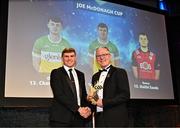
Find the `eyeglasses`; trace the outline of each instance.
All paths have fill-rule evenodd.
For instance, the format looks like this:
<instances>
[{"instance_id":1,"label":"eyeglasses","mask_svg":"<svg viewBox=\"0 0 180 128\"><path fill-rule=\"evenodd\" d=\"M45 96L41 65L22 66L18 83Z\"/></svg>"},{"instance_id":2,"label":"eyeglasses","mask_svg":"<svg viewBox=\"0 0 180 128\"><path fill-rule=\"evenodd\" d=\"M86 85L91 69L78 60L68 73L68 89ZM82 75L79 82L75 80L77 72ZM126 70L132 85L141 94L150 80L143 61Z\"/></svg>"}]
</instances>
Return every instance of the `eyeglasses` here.
<instances>
[{"instance_id":1,"label":"eyeglasses","mask_svg":"<svg viewBox=\"0 0 180 128\"><path fill-rule=\"evenodd\" d=\"M111 54L107 53L106 54L96 55L96 59L97 58L105 57Z\"/></svg>"}]
</instances>

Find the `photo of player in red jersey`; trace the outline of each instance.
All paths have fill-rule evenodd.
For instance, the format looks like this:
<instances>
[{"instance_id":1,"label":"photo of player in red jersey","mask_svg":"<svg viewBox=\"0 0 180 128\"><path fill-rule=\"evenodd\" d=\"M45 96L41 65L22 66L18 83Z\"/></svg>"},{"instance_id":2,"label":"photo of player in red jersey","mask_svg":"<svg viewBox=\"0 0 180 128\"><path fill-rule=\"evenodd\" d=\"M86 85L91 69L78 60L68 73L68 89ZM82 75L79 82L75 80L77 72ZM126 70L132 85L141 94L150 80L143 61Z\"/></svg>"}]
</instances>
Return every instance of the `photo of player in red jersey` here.
<instances>
[{"instance_id":1,"label":"photo of player in red jersey","mask_svg":"<svg viewBox=\"0 0 180 128\"><path fill-rule=\"evenodd\" d=\"M143 33L141 33L140 32L139 37L140 48L136 49L132 54L132 70L135 78L145 80L159 80L160 74L160 65L157 58L156 54L151 51L150 50L148 46L149 41L148 38L147 34Z\"/></svg>"}]
</instances>

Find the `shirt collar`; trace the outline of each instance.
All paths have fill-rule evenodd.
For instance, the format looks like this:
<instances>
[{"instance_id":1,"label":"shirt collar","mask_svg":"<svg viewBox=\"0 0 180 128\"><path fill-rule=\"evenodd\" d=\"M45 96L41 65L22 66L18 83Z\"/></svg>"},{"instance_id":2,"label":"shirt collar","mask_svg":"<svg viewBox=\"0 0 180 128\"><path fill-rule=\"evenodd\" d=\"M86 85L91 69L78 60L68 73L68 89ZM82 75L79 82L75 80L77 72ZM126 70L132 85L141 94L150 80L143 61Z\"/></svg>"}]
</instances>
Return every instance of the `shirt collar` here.
<instances>
[{"instance_id":1,"label":"shirt collar","mask_svg":"<svg viewBox=\"0 0 180 128\"><path fill-rule=\"evenodd\" d=\"M76 68L73 67L71 68L65 65L63 65L64 68L68 73L69 69L72 69L72 71Z\"/></svg>"},{"instance_id":2,"label":"shirt collar","mask_svg":"<svg viewBox=\"0 0 180 128\"><path fill-rule=\"evenodd\" d=\"M100 38L97 39L100 44L105 45L109 42L108 39L105 41L100 40Z\"/></svg>"},{"instance_id":3,"label":"shirt collar","mask_svg":"<svg viewBox=\"0 0 180 128\"><path fill-rule=\"evenodd\" d=\"M109 63L109 65L105 67L106 68L99 70L102 71L107 71L108 72L110 68L111 65Z\"/></svg>"}]
</instances>

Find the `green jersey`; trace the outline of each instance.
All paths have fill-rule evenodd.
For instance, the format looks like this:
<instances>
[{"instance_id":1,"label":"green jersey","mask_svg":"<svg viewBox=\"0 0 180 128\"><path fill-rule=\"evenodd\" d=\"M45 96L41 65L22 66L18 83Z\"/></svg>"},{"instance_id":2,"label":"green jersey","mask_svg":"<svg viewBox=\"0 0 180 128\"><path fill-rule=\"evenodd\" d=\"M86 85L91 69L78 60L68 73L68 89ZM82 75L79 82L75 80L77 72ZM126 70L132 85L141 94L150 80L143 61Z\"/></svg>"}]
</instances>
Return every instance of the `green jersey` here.
<instances>
[{"instance_id":1,"label":"green jersey","mask_svg":"<svg viewBox=\"0 0 180 128\"><path fill-rule=\"evenodd\" d=\"M97 63L95 57L95 52L98 47L107 47L109 49L112 56L112 60L111 61L114 66L114 61L118 59L119 59L119 52L116 46L115 47L115 43L114 45L110 40L109 42L105 44L99 43L99 42L96 38L96 40L92 42L89 46L88 53L89 51L89 56L90 56L94 59L93 66L93 71L94 73L98 71L100 68L100 67Z\"/></svg>"},{"instance_id":2,"label":"green jersey","mask_svg":"<svg viewBox=\"0 0 180 128\"><path fill-rule=\"evenodd\" d=\"M65 48L69 48L70 46L70 44L63 38L58 42L55 43L51 41L50 40L48 36L44 36L42 37L37 40L36 41L34 45L32 53L34 57L35 56L40 57L41 61L40 60L39 72L46 73L50 73L52 70L53 69L57 68L61 66L62 66L61 57L60 59L61 55L61 54L64 49Z\"/></svg>"}]
</instances>

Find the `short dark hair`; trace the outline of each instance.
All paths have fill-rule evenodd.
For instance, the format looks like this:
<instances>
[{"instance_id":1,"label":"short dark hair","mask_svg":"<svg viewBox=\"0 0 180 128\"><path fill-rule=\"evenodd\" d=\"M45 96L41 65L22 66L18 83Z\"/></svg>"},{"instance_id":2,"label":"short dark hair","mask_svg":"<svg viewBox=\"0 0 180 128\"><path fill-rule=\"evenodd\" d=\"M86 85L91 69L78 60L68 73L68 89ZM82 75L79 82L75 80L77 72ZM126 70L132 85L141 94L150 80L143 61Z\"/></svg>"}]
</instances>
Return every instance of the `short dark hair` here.
<instances>
[{"instance_id":1,"label":"short dark hair","mask_svg":"<svg viewBox=\"0 0 180 128\"><path fill-rule=\"evenodd\" d=\"M147 34L142 32L143 33L139 33L139 35L149 36Z\"/></svg>"},{"instance_id":2,"label":"short dark hair","mask_svg":"<svg viewBox=\"0 0 180 128\"><path fill-rule=\"evenodd\" d=\"M51 20L55 22L60 22L62 25L62 21L60 17L56 16L53 16L49 17L48 21Z\"/></svg>"},{"instance_id":3,"label":"short dark hair","mask_svg":"<svg viewBox=\"0 0 180 128\"><path fill-rule=\"evenodd\" d=\"M66 53L73 53L71 52L75 53L76 56L76 52L74 48L65 48L62 52L61 58L62 57L64 57L62 56Z\"/></svg>"},{"instance_id":4,"label":"short dark hair","mask_svg":"<svg viewBox=\"0 0 180 128\"><path fill-rule=\"evenodd\" d=\"M106 28L108 32L108 26L104 23L99 23L97 27L100 28Z\"/></svg>"}]
</instances>

